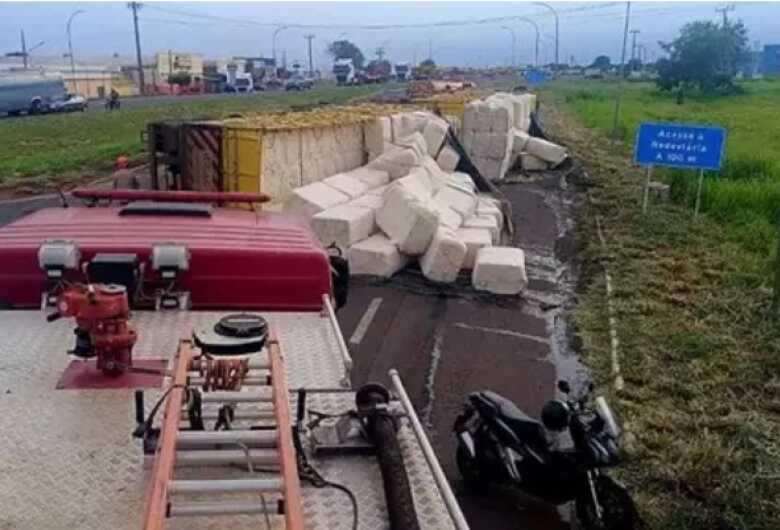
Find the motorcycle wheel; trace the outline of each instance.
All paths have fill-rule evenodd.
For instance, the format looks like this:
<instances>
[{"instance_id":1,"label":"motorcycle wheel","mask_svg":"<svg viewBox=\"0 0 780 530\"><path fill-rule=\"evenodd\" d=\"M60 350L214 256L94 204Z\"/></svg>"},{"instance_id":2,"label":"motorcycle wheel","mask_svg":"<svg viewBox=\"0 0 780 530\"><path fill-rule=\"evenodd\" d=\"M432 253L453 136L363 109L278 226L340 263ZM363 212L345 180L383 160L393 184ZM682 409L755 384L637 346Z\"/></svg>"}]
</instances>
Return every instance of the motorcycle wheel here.
<instances>
[{"instance_id":1,"label":"motorcycle wheel","mask_svg":"<svg viewBox=\"0 0 780 530\"><path fill-rule=\"evenodd\" d=\"M484 471L480 467L476 459L472 458L469 454L466 448L459 444L456 453L456 461L458 469L467 487L476 489L484 487L490 482Z\"/></svg>"},{"instance_id":2,"label":"motorcycle wheel","mask_svg":"<svg viewBox=\"0 0 780 530\"><path fill-rule=\"evenodd\" d=\"M575 502L577 516L584 530L633 530L639 528L639 516L633 501L625 488L606 475L599 475L595 480L596 493L602 509L602 516L600 520L597 516L595 508L592 501L590 491L587 485L583 487Z\"/></svg>"}]
</instances>

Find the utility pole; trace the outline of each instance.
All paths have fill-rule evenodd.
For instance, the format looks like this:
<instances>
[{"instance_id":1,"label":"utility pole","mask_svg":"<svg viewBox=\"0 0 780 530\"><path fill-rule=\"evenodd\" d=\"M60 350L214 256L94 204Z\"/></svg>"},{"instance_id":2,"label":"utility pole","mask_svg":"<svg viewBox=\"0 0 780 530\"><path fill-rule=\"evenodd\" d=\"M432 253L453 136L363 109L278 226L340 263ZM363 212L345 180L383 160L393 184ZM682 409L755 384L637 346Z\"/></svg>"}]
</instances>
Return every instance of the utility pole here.
<instances>
[{"instance_id":1,"label":"utility pole","mask_svg":"<svg viewBox=\"0 0 780 530\"><path fill-rule=\"evenodd\" d=\"M28 56L26 46L26 42L25 38L24 29L20 30L21 40L21 48L23 60L23 65L24 69L28 69Z\"/></svg>"},{"instance_id":2,"label":"utility pole","mask_svg":"<svg viewBox=\"0 0 780 530\"><path fill-rule=\"evenodd\" d=\"M428 41L428 59L433 60L432 41L433 40L429 38Z\"/></svg>"},{"instance_id":3,"label":"utility pole","mask_svg":"<svg viewBox=\"0 0 780 530\"><path fill-rule=\"evenodd\" d=\"M78 94L77 82L75 70L75 61L72 44L71 35L71 24L74 17L85 12L85 11L80 9L73 12L69 17L67 21L66 27L66 31L68 40L68 48L70 61L71 71L73 86L73 92Z\"/></svg>"},{"instance_id":4,"label":"utility pole","mask_svg":"<svg viewBox=\"0 0 780 530\"><path fill-rule=\"evenodd\" d=\"M137 12L142 6L142 4L138 2L129 2L126 6L133 11L133 17L135 37L136 52L139 77L139 91L140 95L145 95L145 87L144 74L141 51L139 29Z\"/></svg>"},{"instance_id":5,"label":"utility pole","mask_svg":"<svg viewBox=\"0 0 780 530\"><path fill-rule=\"evenodd\" d=\"M616 96L614 113L613 118L613 127L612 134L613 140L617 140L617 132L619 120L620 104L624 74L626 50L628 36L630 17L630 12L631 2L626 2L626 10L624 30L622 49L620 71L618 81L618 87Z\"/></svg>"},{"instance_id":6,"label":"utility pole","mask_svg":"<svg viewBox=\"0 0 780 530\"><path fill-rule=\"evenodd\" d=\"M728 18L727 13L730 11L735 11L735 4L728 4L723 7L715 9L715 11L721 13L723 18L723 27L725 28L728 24Z\"/></svg>"},{"instance_id":7,"label":"utility pole","mask_svg":"<svg viewBox=\"0 0 780 530\"><path fill-rule=\"evenodd\" d=\"M635 59L636 53L636 38L637 36L640 32L640 30L631 30L630 32L632 35L632 43L631 56L631 60L632 64Z\"/></svg>"},{"instance_id":8,"label":"utility pole","mask_svg":"<svg viewBox=\"0 0 780 530\"><path fill-rule=\"evenodd\" d=\"M534 2L534 4L542 6L546 8L552 12L554 16L555 20L555 64L558 65L559 63L559 19L557 11L550 4L543 2Z\"/></svg>"},{"instance_id":9,"label":"utility pole","mask_svg":"<svg viewBox=\"0 0 780 530\"><path fill-rule=\"evenodd\" d=\"M312 45L312 41L316 36L313 34L307 34L303 36L308 42L308 48L309 70L309 74L312 78L314 74L313 66Z\"/></svg>"}]
</instances>

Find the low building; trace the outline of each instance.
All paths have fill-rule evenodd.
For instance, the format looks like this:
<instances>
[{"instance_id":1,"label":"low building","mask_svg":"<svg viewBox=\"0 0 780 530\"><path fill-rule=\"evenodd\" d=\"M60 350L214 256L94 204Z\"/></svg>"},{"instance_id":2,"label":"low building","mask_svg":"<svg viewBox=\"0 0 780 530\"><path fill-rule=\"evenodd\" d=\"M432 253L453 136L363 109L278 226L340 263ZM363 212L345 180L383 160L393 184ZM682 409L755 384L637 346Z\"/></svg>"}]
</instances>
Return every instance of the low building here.
<instances>
[{"instance_id":1,"label":"low building","mask_svg":"<svg viewBox=\"0 0 780 530\"><path fill-rule=\"evenodd\" d=\"M203 79L204 65L203 56L199 54L183 53L179 53L170 51L166 53L157 53L155 57L157 83L167 83L168 79L171 74L188 74L194 82L199 82Z\"/></svg>"},{"instance_id":2,"label":"low building","mask_svg":"<svg viewBox=\"0 0 780 530\"><path fill-rule=\"evenodd\" d=\"M89 99L101 99L107 97L114 88L122 97L138 95L138 86L132 79L120 71L100 69L78 69L74 71L63 69L62 74L63 80L69 93L82 95Z\"/></svg>"}]
</instances>

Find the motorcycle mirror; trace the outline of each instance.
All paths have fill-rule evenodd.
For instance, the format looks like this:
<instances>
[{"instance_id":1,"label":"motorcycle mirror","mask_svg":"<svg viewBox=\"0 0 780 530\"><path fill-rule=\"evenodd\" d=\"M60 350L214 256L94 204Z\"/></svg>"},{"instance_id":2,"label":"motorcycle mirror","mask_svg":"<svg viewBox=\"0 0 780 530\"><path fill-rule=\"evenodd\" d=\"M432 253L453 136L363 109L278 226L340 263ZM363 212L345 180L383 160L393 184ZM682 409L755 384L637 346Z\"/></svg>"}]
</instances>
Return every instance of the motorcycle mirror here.
<instances>
[{"instance_id":1,"label":"motorcycle mirror","mask_svg":"<svg viewBox=\"0 0 780 530\"><path fill-rule=\"evenodd\" d=\"M570 393L571 389L569 384L568 382L564 380L560 380L559 382L558 380L558 388L562 393L566 394Z\"/></svg>"}]
</instances>

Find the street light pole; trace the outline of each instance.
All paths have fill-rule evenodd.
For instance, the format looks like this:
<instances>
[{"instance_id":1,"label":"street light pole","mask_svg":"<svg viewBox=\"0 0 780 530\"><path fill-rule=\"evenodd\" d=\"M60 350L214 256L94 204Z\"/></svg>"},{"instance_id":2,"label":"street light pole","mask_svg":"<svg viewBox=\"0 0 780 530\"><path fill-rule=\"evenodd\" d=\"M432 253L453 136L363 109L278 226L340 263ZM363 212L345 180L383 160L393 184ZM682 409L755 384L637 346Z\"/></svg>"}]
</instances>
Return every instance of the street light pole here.
<instances>
[{"instance_id":1,"label":"street light pole","mask_svg":"<svg viewBox=\"0 0 780 530\"><path fill-rule=\"evenodd\" d=\"M276 40L279 33L284 30L290 26L282 25L275 29L272 35L272 57L274 61L275 74L278 67L276 63Z\"/></svg>"},{"instance_id":2,"label":"street light pole","mask_svg":"<svg viewBox=\"0 0 780 530\"><path fill-rule=\"evenodd\" d=\"M69 17L67 21L66 28L67 37L68 41L68 47L73 85L73 93L76 94L78 93L77 82L75 70L75 62L72 44L71 33L71 25L73 18L79 14L85 13L85 11L80 9L73 12Z\"/></svg>"},{"instance_id":3,"label":"street light pole","mask_svg":"<svg viewBox=\"0 0 780 530\"><path fill-rule=\"evenodd\" d=\"M534 27L536 36L535 39L534 65L538 67L538 58L540 37L540 33L538 25L532 20L528 18L523 17L518 19L518 20L526 22L530 24Z\"/></svg>"},{"instance_id":4,"label":"street light pole","mask_svg":"<svg viewBox=\"0 0 780 530\"><path fill-rule=\"evenodd\" d=\"M542 6L548 9L553 13L555 20L555 64L558 65L559 63L559 19L557 11L549 4L544 2L534 2L534 4Z\"/></svg>"},{"instance_id":5,"label":"street light pole","mask_svg":"<svg viewBox=\"0 0 780 530\"><path fill-rule=\"evenodd\" d=\"M512 58L511 65L513 68L516 67L516 35L514 29L508 26L501 26L501 28L506 30L511 33L512 41Z\"/></svg>"}]
</instances>

